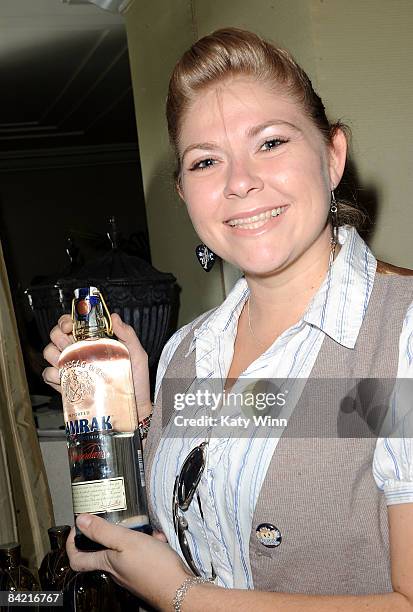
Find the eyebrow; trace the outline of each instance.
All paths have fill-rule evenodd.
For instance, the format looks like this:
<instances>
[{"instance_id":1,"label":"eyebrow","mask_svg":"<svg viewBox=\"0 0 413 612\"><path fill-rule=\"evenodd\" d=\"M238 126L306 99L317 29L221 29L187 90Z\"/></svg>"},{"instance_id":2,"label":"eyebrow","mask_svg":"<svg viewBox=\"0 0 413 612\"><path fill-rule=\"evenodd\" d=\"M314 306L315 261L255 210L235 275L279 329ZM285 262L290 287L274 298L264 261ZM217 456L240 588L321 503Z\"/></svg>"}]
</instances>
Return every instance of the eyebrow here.
<instances>
[{"instance_id":1,"label":"eyebrow","mask_svg":"<svg viewBox=\"0 0 413 612\"><path fill-rule=\"evenodd\" d=\"M270 120L256 126L251 127L247 132L247 136L252 137L256 136L262 131L267 128L273 126L286 126L293 130L297 132L301 132L300 128L293 124L287 121L279 120Z\"/></svg>"},{"instance_id":2,"label":"eyebrow","mask_svg":"<svg viewBox=\"0 0 413 612\"><path fill-rule=\"evenodd\" d=\"M186 147L182 155L181 160L183 160L187 153L188 153L192 150L196 149L203 150L216 150L219 148L216 144L209 142L205 142L201 143L198 143L190 145Z\"/></svg>"},{"instance_id":3,"label":"eyebrow","mask_svg":"<svg viewBox=\"0 0 413 612\"><path fill-rule=\"evenodd\" d=\"M286 126L293 130L297 132L301 132L300 128L293 124L289 122L281 120L269 120L269 121L259 124L248 129L246 133L247 137L254 137L267 128L273 126ZM216 144L212 142L203 142L190 145L186 147L182 155L181 160L183 160L186 154L195 149L202 150L218 150L220 147Z\"/></svg>"}]
</instances>

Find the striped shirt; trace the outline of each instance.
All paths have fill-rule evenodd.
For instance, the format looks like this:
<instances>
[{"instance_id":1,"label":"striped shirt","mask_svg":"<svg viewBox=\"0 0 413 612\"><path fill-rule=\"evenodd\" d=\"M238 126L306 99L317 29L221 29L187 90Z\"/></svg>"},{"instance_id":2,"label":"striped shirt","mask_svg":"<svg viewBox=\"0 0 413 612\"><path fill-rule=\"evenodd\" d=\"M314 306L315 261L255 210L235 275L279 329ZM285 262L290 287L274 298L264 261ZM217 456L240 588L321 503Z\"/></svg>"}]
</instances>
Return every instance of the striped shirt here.
<instances>
[{"instance_id":1,"label":"striped shirt","mask_svg":"<svg viewBox=\"0 0 413 612\"><path fill-rule=\"evenodd\" d=\"M217 584L230 588L254 588L249 558L249 541L254 509L270 461L280 438L270 434L266 437L213 437L209 440L206 466L198 487L204 517L202 521L197 503L192 503L184 515L189 524L187 538L196 566L209 577L212 563L217 575ZM311 301L301 320L281 334L270 347L243 372L235 385L242 385L249 378L303 380L309 378L325 334L349 349L354 348L370 297L378 262L354 228L340 228L339 241L342 247L323 283ZM164 348L158 369L156 388L157 394L167 367L177 347L189 331L193 329L193 338L187 354L195 350L196 380L225 379L232 361L238 318L250 292L243 277L237 283L222 305L176 332ZM197 437L169 436L166 429L155 454L150 478L152 501L160 524L171 546L180 553L180 548L172 523L173 482L190 450L205 439L206 433L197 431ZM373 473L378 487L383 490L388 504L413 502L413 439L403 437L378 439L373 464ZM413 303L406 314L399 344L398 378L413 378ZM390 413L394 423L400 422L398 410L407 405L401 390L393 394ZM299 396L293 394L280 415L288 419Z\"/></svg>"}]
</instances>

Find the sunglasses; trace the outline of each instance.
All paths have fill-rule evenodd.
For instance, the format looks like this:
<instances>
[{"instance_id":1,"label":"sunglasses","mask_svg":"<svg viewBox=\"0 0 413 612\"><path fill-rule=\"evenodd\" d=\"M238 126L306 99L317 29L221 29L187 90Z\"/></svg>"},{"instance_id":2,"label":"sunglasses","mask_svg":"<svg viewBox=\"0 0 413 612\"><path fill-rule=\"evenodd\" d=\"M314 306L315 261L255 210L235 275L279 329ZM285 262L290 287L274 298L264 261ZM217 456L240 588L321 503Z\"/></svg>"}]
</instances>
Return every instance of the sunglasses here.
<instances>
[{"instance_id":1,"label":"sunglasses","mask_svg":"<svg viewBox=\"0 0 413 612\"><path fill-rule=\"evenodd\" d=\"M179 511L183 512L187 511L193 499L195 494L202 520L204 520L199 494L197 488L206 464L206 450L207 442L204 442L193 449L184 461L179 474L175 479L172 508L174 528L178 539L181 550L185 560L195 576L202 576L194 561L190 549L185 533L188 528L188 523L186 519ZM214 580L216 576L212 563L211 562L212 574L210 580Z\"/></svg>"}]
</instances>

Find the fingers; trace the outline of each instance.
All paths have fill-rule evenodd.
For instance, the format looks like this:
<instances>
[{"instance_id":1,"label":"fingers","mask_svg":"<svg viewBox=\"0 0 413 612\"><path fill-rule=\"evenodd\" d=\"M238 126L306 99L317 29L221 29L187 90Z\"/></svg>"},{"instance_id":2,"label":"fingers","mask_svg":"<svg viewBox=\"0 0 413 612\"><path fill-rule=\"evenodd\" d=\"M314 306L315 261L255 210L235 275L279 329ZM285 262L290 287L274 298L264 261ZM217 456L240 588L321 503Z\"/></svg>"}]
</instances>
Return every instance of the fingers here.
<instances>
[{"instance_id":1,"label":"fingers","mask_svg":"<svg viewBox=\"0 0 413 612\"><path fill-rule=\"evenodd\" d=\"M43 356L48 363L55 368L58 366L58 362L61 352L56 346L55 344L51 343L50 343L44 348L43 352Z\"/></svg>"},{"instance_id":2,"label":"fingers","mask_svg":"<svg viewBox=\"0 0 413 612\"><path fill-rule=\"evenodd\" d=\"M71 334L73 329L73 321L70 315L68 314L63 314L59 319L57 324L58 326L64 334Z\"/></svg>"},{"instance_id":3,"label":"fingers","mask_svg":"<svg viewBox=\"0 0 413 612\"><path fill-rule=\"evenodd\" d=\"M133 328L129 325L123 322L121 318L118 314L115 313L111 315L112 320L113 330L116 335L118 339L125 343L130 353L132 359L132 354L137 355L141 357L148 357L140 342Z\"/></svg>"},{"instance_id":4,"label":"fingers","mask_svg":"<svg viewBox=\"0 0 413 612\"><path fill-rule=\"evenodd\" d=\"M103 518L90 514L82 514L77 517L76 522L77 527L90 539L101 544L107 548L113 550L120 552L125 548L130 540L131 532L128 528L110 523Z\"/></svg>"},{"instance_id":5,"label":"fingers","mask_svg":"<svg viewBox=\"0 0 413 612\"><path fill-rule=\"evenodd\" d=\"M141 344L133 328L123 322L119 315L111 314L112 320L113 330L116 335L127 347L130 355L133 379L135 391L135 397L139 420L151 413L152 409L150 397L149 372L148 367L148 356Z\"/></svg>"},{"instance_id":6,"label":"fingers","mask_svg":"<svg viewBox=\"0 0 413 612\"><path fill-rule=\"evenodd\" d=\"M42 373L43 381L55 389L60 392L60 378L59 371L57 367L57 363L60 356L60 351L55 345L50 342L46 347L43 352L43 357L49 362L52 367L50 368L45 368Z\"/></svg>"},{"instance_id":7,"label":"fingers","mask_svg":"<svg viewBox=\"0 0 413 612\"><path fill-rule=\"evenodd\" d=\"M56 390L60 392L61 391L59 371L53 367L48 367L43 370L42 375L44 382L51 386Z\"/></svg>"},{"instance_id":8,"label":"fingers","mask_svg":"<svg viewBox=\"0 0 413 612\"><path fill-rule=\"evenodd\" d=\"M70 315L63 315L59 320L57 325L52 329L50 334L51 342L44 348L43 355L45 359L52 367L45 368L42 373L43 380L53 388L60 392L60 378L58 370L58 361L61 353L64 348L73 343L73 337L71 334L73 326L73 323Z\"/></svg>"},{"instance_id":9,"label":"fingers","mask_svg":"<svg viewBox=\"0 0 413 612\"><path fill-rule=\"evenodd\" d=\"M44 359L50 363L52 367L48 367L43 370L42 375L44 382L51 386L56 390L60 392L60 377L58 369L58 360L61 354L59 349L53 344L49 343L45 348L43 352Z\"/></svg>"},{"instance_id":10,"label":"fingers","mask_svg":"<svg viewBox=\"0 0 413 612\"><path fill-rule=\"evenodd\" d=\"M53 344L61 351L68 346L73 343L73 339L71 335L72 327L72 323L69 330L67 326L66 321L63 321L63 326L59 325L62 318L59 321L58 325L53 328L50 333L50 337ZM68 331L62 331L66 329Z\"/></svg>"},{"instance_id":11,"label":"fingers","mask_svg":"<svg viewBox=\"0 0 413 612\"><path fill-rule=\"evenodd\" d=\"M82 552L77 549L74 542L75 533L77 532L73 526L66 543L66 549L69 559L71 568L75 571L92 571L100 569L102 570L106 569L106 564L104 551L88 552Z\"/></svg>"}]
</instances>

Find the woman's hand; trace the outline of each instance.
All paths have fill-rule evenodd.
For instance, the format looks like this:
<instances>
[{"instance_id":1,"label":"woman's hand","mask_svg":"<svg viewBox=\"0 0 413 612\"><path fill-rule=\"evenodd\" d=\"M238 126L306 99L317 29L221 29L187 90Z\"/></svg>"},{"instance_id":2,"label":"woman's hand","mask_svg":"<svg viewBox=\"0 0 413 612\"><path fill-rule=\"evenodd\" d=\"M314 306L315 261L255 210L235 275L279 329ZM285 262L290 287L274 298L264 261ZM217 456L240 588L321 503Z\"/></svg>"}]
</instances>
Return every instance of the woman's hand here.
<instances>
[{"instance_id":1,"label":"woman's hand","mask_svg":"<svg viewBox=\"0 0 413 612\"><path fill-rule=\"evenodd\" d=\"M123 342L128 349L130 354L135 392L135 397L138 414L140 420L147 416L151 413L152 409L150 398L149 372L148 369L148 357L132 327L124 323L118 314L111 314L113 330L118 339ZM63 349L74 342L72 331L73 323L70 315L63 315L59 320L57 325L53 328L50 334L51 342L45 348L43 352L44 357L51 366L44 369L43 374L44 381L55 389L60 392L60 378L58 368L58 360Z\"/></svg>"},{"instance_id":2,"label":"woman's hand","mask_svg":"<svg viewBox=\"0 0 413 612\"><path fill-rule=\"evenodd\" d=\"M71 567L76 571L84 571L101 570L110 573L116 582L147 601L158 610L171 610L173 598L177 589L187 577L191 575L180 558L166 542L165 536L161 533L153 537L120 526L114 525L99 517L85 513L77 518L76 524L87 537L105 546L106 550L95 552L81 552L75 547L74 540L75 528L71 531L66 545Z\"/></svg>"}]
</instances>

